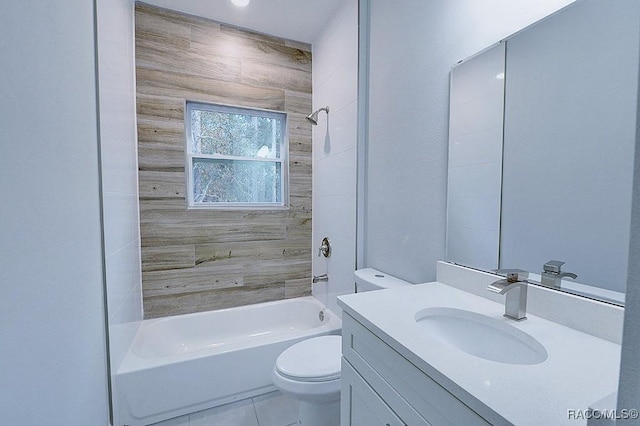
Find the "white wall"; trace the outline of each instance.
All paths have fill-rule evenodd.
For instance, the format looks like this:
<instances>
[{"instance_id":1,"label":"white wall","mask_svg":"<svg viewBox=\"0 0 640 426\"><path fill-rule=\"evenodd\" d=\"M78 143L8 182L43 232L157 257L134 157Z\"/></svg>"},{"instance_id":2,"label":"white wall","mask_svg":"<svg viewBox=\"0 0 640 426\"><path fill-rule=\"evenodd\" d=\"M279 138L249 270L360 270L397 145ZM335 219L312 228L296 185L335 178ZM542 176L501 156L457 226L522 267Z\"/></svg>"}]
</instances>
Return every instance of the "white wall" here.
<instances>
[{"instance_id":1,"label":"white wall","mask_svg":"<svg viewBox=\"0 0 640 426\"><path fill-rule=\"evenodd\" d=\"M97 0L98 22L98 51L103 207L105 235L105 256L112 367L114 371L128 345L131 334L142 319L142 300L139 231L137 154L135 100L134 37L133 0Z\"/></svg>"},{"instance_id":2,"label":"white wall","mask_svg":"<svg viewBox=\"0 0 640 426\"><path fill-rule=\"evenodd\" d=\"M516 2L508 0L436 0L432 1L410 0L391 2L383 0L369 0L371 4L370 70L367 163L367 184L363 250L364 264L413 282L422 282L435 279L435 261L444 258L448 130L449 72L453 64L481 50L567 4L573 0L524 0Z\"/></svg>"},{"instance_id":3,"label":"white wall","mask_svg":"<svg viewBox=\"0 0 640 426\"><path fill-rule=\"evenodd\" d=\"M618 409L637 409L640 405L640 349L640 216L640 95L637 99L637 110L636 124L633 187L629 252L629 260L625 304L625 312L618 397ZM619 420L616 424L629 425L638 425L638 419Z\"/></svg>"},{"instance_id":4,"label":"white wall","mask_svg":"<svg viewBox=\"0 0 640 426\"><path fill-rule=\"evenodd\" d=\"M625 303L625 313L618 394L618 410L640 408L640 359L638 355L640 351L640 303L640 175L640 140L638 136L640 132L640 125L638 127L636 136L633 205L632 210L628 276ZM630 425L638 425L637 419L620 420L615 424ZM636 123L640 123L640 114Z\"/></svg>"},{"instance_id":5,"label":"white wall","mask_svg":"<svg viewBox=\"0 0 640 426\"><path fill-rule=\"evenodd\" d=\"M100 206L94 36L93 2L32 0L16 2L4 2L0 16L0 122L0 198L0 281L2 289L0 306L0 425L108 425L108 409Z\"/></svg>"},{"instance_id":6,"label":"white wall","mask_svg":"<svg viewBox=\"0 0 640 426\"><path fill-rule=\"evenodd\" d=\"M138 198L137 141L136 131L134 43L134 8L132 0L97 0L97 17L100 125L106 280L109 329L109 351L112 381L119 366L143 317L142 300Z\"/></svg>"},{"instance_id":7,"label":"white wall","mask_svg":"<svg viewBox=\"0 0 640 426\"><path fill-rule=\"evenodd\" d=\"M313 294L340 316L341 310L336 303L336 296L354 292L353 272L355 268L356 190L357 87L358 53L358 0L348 0L336 13L331 21L313 43L313 109L330 106L329 116L322 112L317 126L313 126L313 275L328 273L329 281L313 284ZM331 258L317 257L317 251L326 235L331 241L333 252Z\"/></svg>"}]
</instances>

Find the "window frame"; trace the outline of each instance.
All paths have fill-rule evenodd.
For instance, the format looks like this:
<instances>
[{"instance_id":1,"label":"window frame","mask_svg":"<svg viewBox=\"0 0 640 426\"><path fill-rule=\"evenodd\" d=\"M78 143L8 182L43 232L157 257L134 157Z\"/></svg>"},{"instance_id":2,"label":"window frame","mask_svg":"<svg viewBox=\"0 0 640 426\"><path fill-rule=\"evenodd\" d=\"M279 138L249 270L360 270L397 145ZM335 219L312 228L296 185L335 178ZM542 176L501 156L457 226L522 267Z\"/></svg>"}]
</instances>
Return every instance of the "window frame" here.
<instances>
[{"instance_id":1,"label":"window frame","mask_svg":"<svg viewBox=\"0 0 640 426\"><path fill-rule=\"evenodd\" d=\"M288 116L287 112L215 103L185 100L185 171L187 194L186 199L187 209L224 210L288 210L290 205L289 200L289 151L288 128ZM277 118L282 120L282 139L280 143L280 158L261 158L214 154L198 154L193 152L193 142L191 120L191 114L192 110L210 111L245 115L270 118ZM274 203L215 202L207 203L194 203L194 188L193 165L194 159L240 161L253 161L261 163L273 162L281 165L280 185L281 189L281 201Z\"/></svg>"}]
</instances>

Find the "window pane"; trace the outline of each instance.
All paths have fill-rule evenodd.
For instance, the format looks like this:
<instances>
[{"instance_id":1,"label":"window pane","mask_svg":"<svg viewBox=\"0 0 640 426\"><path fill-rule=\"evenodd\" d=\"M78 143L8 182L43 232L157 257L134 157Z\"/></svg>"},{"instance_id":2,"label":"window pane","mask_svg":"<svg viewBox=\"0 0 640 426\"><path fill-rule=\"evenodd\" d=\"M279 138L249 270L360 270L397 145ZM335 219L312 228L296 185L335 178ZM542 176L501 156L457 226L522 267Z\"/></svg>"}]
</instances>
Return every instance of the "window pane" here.
<instances>
[{"instance_id":1,"label":"window pane","mask_svg":"<svg viewBox=\"0 0 640 426\"><path fill-rule=\"evenodd\" d=\"M191 123L192 149L194 154L214 154L234 156L270 158L280 158L280 148L282 140L283 119L278 117L269 117L221 111L215 111L193 108L191 112Z\"/></svg>"},{"instance_id":2,"label":"window pane","mask_svg":"<svg viewBox=\"0 0 640 426\"><path fill-rule=\"evenodd\" d=\"M282 203L281 176L281 163L275 162L205 159L193 158L193 168L194 192L193 196L194 204L221 203Z\"/></svg>"}]
</instances>

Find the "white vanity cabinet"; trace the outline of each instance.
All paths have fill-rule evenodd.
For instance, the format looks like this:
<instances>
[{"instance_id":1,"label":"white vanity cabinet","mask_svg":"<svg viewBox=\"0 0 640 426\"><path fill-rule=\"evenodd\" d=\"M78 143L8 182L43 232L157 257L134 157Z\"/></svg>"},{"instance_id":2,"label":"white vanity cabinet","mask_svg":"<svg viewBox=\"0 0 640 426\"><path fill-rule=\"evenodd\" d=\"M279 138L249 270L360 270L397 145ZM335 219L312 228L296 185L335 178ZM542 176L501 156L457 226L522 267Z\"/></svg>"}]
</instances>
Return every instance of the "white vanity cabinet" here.
<instances>
[{"instance_id":1,"label":"white vanity cabinet","mask_svg":"<svg viewBox=\"0 0 640 426\"><path fill-rule=\"evenodd\" d=\"M341 399L341 425L392 426L402 426L408 424L397 416L391 408L381 397L356 371L343 357L341 377L342 382ZM422 419L421 425L429 424Z\"/></svg>"},{"instance_id":2,"label":"white vanity cabinet","mask_svg":"<svg viewBox=\"0 0 640 426\"><path fill-rule=\"evenodd\" d=\"M490 424L470 408L455 397L346 312L343 315L343 346L341 404L341 426L371 426L375 425L388 426L402 425L421 426L462 425L469 426Z\"/></svg>"}]
</instances>

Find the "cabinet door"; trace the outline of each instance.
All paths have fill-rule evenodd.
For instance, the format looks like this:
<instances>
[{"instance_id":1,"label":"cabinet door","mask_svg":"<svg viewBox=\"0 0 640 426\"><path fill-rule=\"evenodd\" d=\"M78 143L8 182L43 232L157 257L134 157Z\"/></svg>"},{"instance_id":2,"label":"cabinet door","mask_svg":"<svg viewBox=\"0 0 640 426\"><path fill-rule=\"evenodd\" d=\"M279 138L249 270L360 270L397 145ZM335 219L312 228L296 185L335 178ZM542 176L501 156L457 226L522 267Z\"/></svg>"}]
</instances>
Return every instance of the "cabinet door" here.
<instances>
[{"instance_id":1,"label":"cabinet door","mask_svg":"<svg viewBox=\"0 0 640 426\"><path fill-rule=\"evenodd\" d=\"M343 359L341 377L342 384L341 395L341 426L406 426L406 425L352 367L345 359Z\"/></svg>"}]
</instances>

